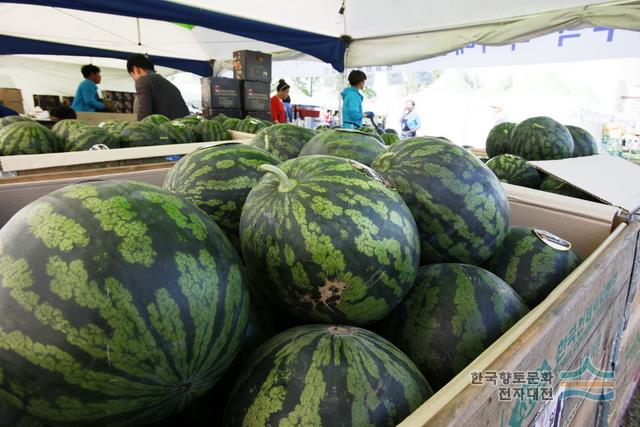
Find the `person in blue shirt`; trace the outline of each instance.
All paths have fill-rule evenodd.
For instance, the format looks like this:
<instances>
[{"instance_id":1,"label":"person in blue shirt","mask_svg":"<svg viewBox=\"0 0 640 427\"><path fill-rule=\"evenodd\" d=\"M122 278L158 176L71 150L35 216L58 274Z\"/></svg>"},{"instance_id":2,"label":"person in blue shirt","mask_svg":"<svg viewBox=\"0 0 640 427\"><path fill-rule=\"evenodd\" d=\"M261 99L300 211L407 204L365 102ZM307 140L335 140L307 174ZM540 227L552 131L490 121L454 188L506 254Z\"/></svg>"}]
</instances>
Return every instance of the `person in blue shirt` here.
<instances>
[{"instance_id":1,"label":"person in blue shirt","mask_svg":"<svg viewBox=\"0 0 640 427\"><path fill-rule=\"evenodd\" d=\"M352 129L356 129L362 126L363 117L363 110L362 106L363 98L361 91L364 87L367 77L365 73L360 70L354 70L349 73L348 78L350 86L342 91L342 127Z\"/></svg>"},{"instance_id":2,"label":"person in blue shirt","mask_svg":"<svg viewBox=\"0 0 640 427\"><path fill-rule=\"evenodd\" d=\"M412 100L407 100L405 104L405 109L402 116L400 121L401 123L402 136L405 138L415 137L417 130L421 127L420 119L415 109L415 102Z\"/></svg>"},{"instance_id":3,"label":"person in blue shirt","mask_svg":"<svg viewBox=\"0 0 640 427\"><path fill-rule=\"evenodd\" d=\"M20 115L15 111L5 106L0 103L0 118L7 117L7 116Z\"/></svg>"},{"instance_id":4,"label":"person in blue shirt","mask_svg":"<svg viewBox=\"0 0 640 427\"><path fill-rule=\"evenodd\" d=\"M105 109L105 104L99 101L97 84L101 82L100 68L94 65L91 64L82 66L81 71L85 79L79 84L71 108L77 112L93 112Z\"/></svg>"}]
</instances>

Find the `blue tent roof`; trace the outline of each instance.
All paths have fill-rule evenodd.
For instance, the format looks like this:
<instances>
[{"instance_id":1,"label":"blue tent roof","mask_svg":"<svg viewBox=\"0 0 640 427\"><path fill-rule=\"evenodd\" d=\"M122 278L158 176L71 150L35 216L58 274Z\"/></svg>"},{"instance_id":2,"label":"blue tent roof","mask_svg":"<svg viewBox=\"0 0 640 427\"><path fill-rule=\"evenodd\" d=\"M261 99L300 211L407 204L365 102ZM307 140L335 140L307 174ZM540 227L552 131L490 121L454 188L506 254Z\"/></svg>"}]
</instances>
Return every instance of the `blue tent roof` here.
<instances>
[{"instance_id":1,"label":"blue tent roof","mask_svg":"<svg viewBox=\"0 0 640 427\"><path fill-rule=\"evenodd\" d=\"M345 41L339 38L252 20L162 0L138 0L134 1L120 0L11 0L11 3L29 4L133 17L172 22L182 22L281 46L308 54L332 65L338 71L344 71Z\"/></svg>"},{"instance_id":2,"label":"blue tent roof","mask_svg":"<svg viewBox=\"0 0 640 427\"><path fill-rule=\"evenodd\" d=\"M11 36L0 35L0 55L21 54L50 55L87 56L92 57L113 58L127 60L133 53L72 45L15 37ZM212 69L208 61L203 61L148 55L154 64L193 73L202 76L212 76Z\"/></svg>"}]
</instances>

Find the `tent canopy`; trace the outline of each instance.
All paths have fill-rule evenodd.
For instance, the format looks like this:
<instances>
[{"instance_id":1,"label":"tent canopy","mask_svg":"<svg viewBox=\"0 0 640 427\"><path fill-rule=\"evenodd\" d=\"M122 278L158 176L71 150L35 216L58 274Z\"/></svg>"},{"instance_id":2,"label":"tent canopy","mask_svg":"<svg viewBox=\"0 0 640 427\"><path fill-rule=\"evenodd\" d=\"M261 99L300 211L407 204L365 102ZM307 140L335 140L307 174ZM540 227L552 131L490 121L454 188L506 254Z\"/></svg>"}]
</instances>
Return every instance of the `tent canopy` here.
<instances>
[{"instance_id":1,"label":"tent canopy","mask_svg":"<svg viewBox=\"0 0 640 427\"><path fill-rule=\"evenodd\" d=\"M591 26L603 26L640 31L640 1L538 0L534 2L507 0L487 0L480 2L465 0L453 0L445 5L431 0L360 0L286 1L189 0L183 1L141 0L134 2L115 0L107 2L94 0L15 0L11 2L0 1L0 30L3 35L96 48L205 61L210 59L223 60L231 58L233 51L241 49L258 50L274 54L274 59L315 59L330 63L340 72L344 67L402 64L439 55L473 43L496 45L520 41L558 30ZM344 14L339 13L344 4Z\"/></svg>"}]
</instances>

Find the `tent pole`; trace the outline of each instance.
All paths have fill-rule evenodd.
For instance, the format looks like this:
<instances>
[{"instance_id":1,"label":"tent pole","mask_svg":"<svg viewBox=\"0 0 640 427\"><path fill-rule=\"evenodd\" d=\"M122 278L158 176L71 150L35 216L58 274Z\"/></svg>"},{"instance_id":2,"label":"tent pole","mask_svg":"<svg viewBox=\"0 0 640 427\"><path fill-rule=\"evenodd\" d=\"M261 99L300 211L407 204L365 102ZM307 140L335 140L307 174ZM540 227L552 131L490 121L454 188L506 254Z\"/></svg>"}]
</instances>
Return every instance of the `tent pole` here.
<instances>
[{"instance_id":1,"label":"tent pole","mask_svg":"<svg viewBox=\"0 0 640 427\"><path fill-rule=\"evenodd\" d=\"M140 22L139 18L136 18L137 30L138 42L138 46L142 46L141 39L141 35Z\"/></svg>"}]
</instances>

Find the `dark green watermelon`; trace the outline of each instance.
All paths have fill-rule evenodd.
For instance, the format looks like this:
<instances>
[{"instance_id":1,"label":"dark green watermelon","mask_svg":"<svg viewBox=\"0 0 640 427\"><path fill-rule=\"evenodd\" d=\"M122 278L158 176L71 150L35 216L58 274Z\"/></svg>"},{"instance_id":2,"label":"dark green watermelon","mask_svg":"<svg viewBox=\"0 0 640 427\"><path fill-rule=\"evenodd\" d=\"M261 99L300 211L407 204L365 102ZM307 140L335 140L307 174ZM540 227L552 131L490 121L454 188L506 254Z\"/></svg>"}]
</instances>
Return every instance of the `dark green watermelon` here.
<instances>
[{"instance_id":1,"label":"dark green watermelon","mask_svg":"<svg viewBox=\"0 0 640 427\"><path fill-rule=\"evenodd\" d=\"M202 142L224 141L230 139L229 133L226 128L222 124L215 121L209 120L203 120L197 125L195 129L195 133L197 141Z\"/></svg>"},{"instance_id":2,"label":"dark green watermelon","mask_svg":"<svg viewBox=\"0 0 640 427\"><path fill-rule=\"evenodd\" d=\"M264 164L276 165L280 162L276 157L260 149L240 143L228 143L199 149L189 154L178 161L168 174L164 183L164 188L181 195L207 213L225 232L230 239L239 248L238 230L241 212L246 198L250 191L265 174L258 171L258 167Z\"/></svg>"},{"instance_id":3,"label":"dark green watermelon","mask_svg":"<svg viewBox=\"0 0 640 427\"><path fill-rule=\"evenodd\" d=\"M220 123L224 123L225 119L226 120L230 118L224 114L219 114L209 119L215 121L216 121Z\"/></svg>"},{"instance_id":4,"label":"dark green watermelon","mask_svg":"<svg viewBox=\"0 0 640 427\"><path fill-rule=\"evenodd\" d=\"M175 120L177 120L183 122L195 128L201 121L205 120L205 118L201 116L193 114L186 116Z\"/></svg>"},{"instance_id":5,"label":"dark green watermelon","mask_svg":"<svg viewBox=\"0 0 640 427\"><path fill-rule=\"evenodd\" d=\"M301 149L300 156L317 155L327 155L351 159L370 166L374 159L386 151L385 145L370 134L358 131L345 129L333 129L317 134Z\"/></svg>"},{"instance_id":6,"label":"dark green watermelon","mask_svg":"<svg viewBox=\"0 0 640 427\"><path fill-rule=\"evenodd\" d=\"M317 132L321 132L332 129L334 127L327 125L317 125L314 130Z\"/></svg>"},{"instance_id":7,"label":"dark green watermelon","mask_svg":"<svg viewBox=\"0 0 640 427\"><path fill-rule=\"evenodd\" d=\"M290 329L274 337L258 349L241 371L231 393L224 425L228 427L243 426L392 426L398 424L432 395L431 388L414 364L400 351L385 339L369 331L351 326L309 325Z\"/></svg>"},{"instance_id":8,"label":"dark green watermelon","mask_svg":"<svg viewBox=\"0 0 640 427\"><path fill-rule=\"evenodd\" d=\"M574 145L573 157L591 156L592 155L598 154L599 151L597 142L593 136L588 132L580 127L568 125L567 128L571 135Z\"/></svg>"},{"instance_id":9,"label":"dark green watermelon","mask_svg":"<svg viewBox=\"0 0 640 427\"><path fill-rule=\"evenodd\" d=\"M507 122L503 122L493 127L489 133L486 140L486 148L487 156L491 158L503 154L511 154L511 134L517 123Z\"/></svg>"},{"instance_id":10,"label":"dark green watermelon","mask_svg":"<svg viewBox=\"0 0 640 427\"><path fill-rule=\"evenodd\" d=\"M397 130L390 128L388 128L384 130L384 133L392 134L398 136L399 136L399 132L398 134Z\"/></svg>"},{"instance_id":11,"label":"dark green watermelon","mask_svg":"<svg viewBox=\"0 0 640 427\"><path fill-rule=\"evenodd\" d=\"M377 139L379 142L384 143L384 142L381 136L381 132L378 129L368 125L364 125L357 129L357 130L364 133L368 134Z\"/></svg>"},{"instance_id":12,"label":"dark green watermelon","mask_svg":"<svg viewBox=\"0 0 640 427\"><path fill-rule=\"evenodd\" d=\"M196 137L192 127L180 121L173 121L159 125L160 128L168 138L170 144L176 144L191 143L196 142Z\"/></svg>"},{"instance_id":13,"label":"dark green watermelon","mask_svg":"<svg viewBox=\"0 0 640 427\"><path fill-rule=\"evenodd\" d=\"M238 126L237 130L241 132L247 133L256 134L262 129L269 127L260 120L249 116L247 116L242 120Z\"/></svg>"},{"instance_id":14,"label":"dark green watermelon","mask_svg":"<svg viewBox=\"0 0 640 427\"><path fill-rule=\"evenodd\" d=\"M507 154L503 154L492 158L486 162L486 166L493 171L499 180L511 184L537 189L539 188L541 182L541 178L540 174L536 168L530 165L523 159L517 156Z\"/></svg>"},{"instance_id":15,"label":"dark green watermelon","mask_svg":"<svg viewBox=\"0 0 640 427\"><path fill-rule=\"evenodd\" d=\"M593 198L593 197L579 189L553 176L549 175L542 180L539 190L552 193L585 200L593 201L597 200Z\"/></svg>"},{"instance_id":16,"label":"dark green watermelon","mask_svg":"<svg viewBox=\"0 0 640 427\"><path fill-rule=\"evenodd\" d=\"M269 152L273 154L282 161L288 160L297 157L302 149L309 140L316 136L316 132L310 129L304 127L291 124L277 124L260 130L252 140L251 145Z\"/></svg>"},{"instance_id":17,"label":"dark green watermelon","mask_svg":"<svg viewBox=\"0 0 640 427\"><path fill-rule=\"evenodd\" d=\"M1 118L0 119L0 129L11 124L18 122L27 121L25 122L37 123L37 122L28 117L24 116L16 115L11 115L13 116L8 116Z\"/></svg>"},{"instance_id":18,"label":"dark green watermelon","mask_svg":"<svg viewBox=\"0 0 640 427\"><path fill-rule=\"evenodd\" d=\"M1 128L0 129L0 156L27 154L38 154L51 153L57 151L58 146L58 142L56 137L50 130L36 122L31 120L13 122Z\"/></svg>"},{"instance_id":19,"label":"dark green watermelon","mask_svg":"<svg viewBox=\"0 0 640 427\"><path fill-rule=\"evenodd\" d=\"M382 333L408 355L435 389L440 389L487 348L523 316L529 311L519 295L497 276L479 267L463 264L450 263L430 265L420 269L414 288L398 307L381 324Z\"/></svg>"},{"instance_id":20,"label":"dark green watermelon","mask_svg":"<svg viewBox=\"0 0 640 427\"><path fill-rule=\"evenodd\" d=\"M158 420L178 411L213 386L233 360L242 343L248 314L248 294L239 257L219 227L200 210L182 198L157 187L142 183L110 180L72 185L53 192L26 206L0 230L0 329L0 388L31 415L49 424L82 425L140 425Z\"/></svg>"},{"instance_id":21,"label":"dark green watermelon","mask_svg":"<svg viewBox=\"0 0 640 427\"><path fill-rule=\"evenodd\" d=\"M292 314L302 319L314 321L365 324L381 319L395 307L412 286L419 260L419 244L415 221L399 195L385 186L381 177L369 168L357 162L330 156L306 156L287 161L278 166L265 165L260 168L268 172L247 196L240 222L240 237L243 255L254 282Z\"/></svg>"},{"instance_id":22,"label":"dark green watermelon","mask_svg":"<svg viewBox=\"0 0 640 427\"><path fill-rule=\"evenodd\" d=\"M553 289L580 264L581 260L577 253L573 249L565 250L559 250L546 243L537 236L533 229L521 227L511 227L503 243L493 255L487 261L483 267L500 277L518 293L529 307L534 307L544 300Z\"/></svg>"},{"instance_id":23,"label":"dark green watermelon","mask_svg":"<svg viewBox=\"0 0 640 427\"><path fill-rule=\"evenodd\" d=\"M228 118L224 120L223 124L228 131L232 130L237 131L242 121L241 119L235 118Z\"/></svg>"},{"instance_id":24,"label":"dark green watermelon","mask_svg":"<svg viewBox=\"0 0 640 427\"><path fill-rule=\"evenodd\" d=\"M45 426L28 415L22 409L20 400L12 398L11 394L0 391L0 427L45 427ZM12 401L17 406L11 406L8 402L3 400L3 397Z\"/></svg>"},{"instance_id":25,"label":"dark green watermelon","mask_svg":"<svg viewBox=\"0 0 640 427\"><path fill-rule=\"evenodd\" d=\"M119 139L117 138L105 129L97 126L82 126L70 132L68 137L63 147L64 151L70 152L73 151L83 151L91 149L94 145L104 145L110 149L119 148Z\"/></svg>"},{"instance_id":26,"label":"dark green watermelon","mask_svg":"<svg viewBox=\"0 0 640 427\"><path fill-rule=\"evenodd\" d=\"M551 118L542 116L530 118L522 122L515 127L511 134L510 154L515 154L527 160L554 160L572 157L574 148L573 140L569 131L565 126Z\"/></svg>"},{"instance_id":27,"label":"dark green watermelon","mask_svg":"<svg viewBox=\"0 0 640 427\"><path fill-rule=\"evenodd\" d=\"M263 119L260 119L261 122L267 127L273 126L275 124L272 121Z\"/></svg>"},{"instance_id":28,"label":"dark green watermelon","mask_svg":"<svg viewBox=\"0 0 640 427\"><path fill-rule=\"evenodd\" d=\"M142 122L146 122L160 126L159 125L170 122L171 120L167 117L161 114L152 114L142 119Z\"/></svg>"},{"instance_id":29,"label":"dark green watermelon","mask_svg":"<svg viewBox=\"0 0 640 427\"><path fill-rule=\"evenodd\" d=\"M383 140L386 145L390 145L399 141L400 141L400 137L396 134L392 133L385 133L381 135L381 136Z\"/></svg>"},{"instance_id":30,"label":"dark green watermelon","mask_svg":"<svg viewBox=\"0 0 640 427\"><path fill-rule=\"evenodd\" d=\"M51 130L60 141L64 144L67 140L71 132L76 130L80 128L89 126L88 124L80 120L74 119L65 119L59 121L54 124Z\"/></svg>"},{"instance_id":31,"label":"dark green watermelon","mask_svg":"<svg viewBox=\"0 0 640 427\"><path fill-rule=\"evenodd\" d=\"M120 132L120 141L123 147L127 148L132 147L163 145L170 143L169 137L158 126L148 122L134 122L129 124Z\"/></svg>"},{"instance_id":32,"label":"dark green watermelon","mask_svg":"<svg viewBox=\"0 0 640 427\"><path fill-rule=\"evenodd\" d=\"M387 153L383 154L373 163L372 167L386 177L400 193L414 215L420 232L422 264L442 262L461 262L478 265L485 261L502 242L508 230L509 220L509 206L501 184L494 174L476 157L465 149L439 138L417 137L403 140L390 146Z\"/></svg>"},{"instance_id":33,"label":"dark green watermelon","mask_svg":"<svg viewBox=\"0 0 640 427\"><path fill-rule=\"evenodd\" d=\"M109 119L100 123L98 126L105 129L113 135L119 139L122 131L130 122L118 119Z\"/></svg>"}]
</instances>

